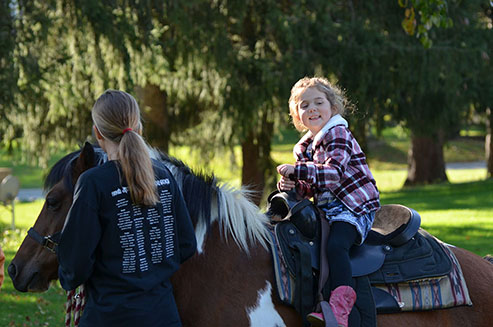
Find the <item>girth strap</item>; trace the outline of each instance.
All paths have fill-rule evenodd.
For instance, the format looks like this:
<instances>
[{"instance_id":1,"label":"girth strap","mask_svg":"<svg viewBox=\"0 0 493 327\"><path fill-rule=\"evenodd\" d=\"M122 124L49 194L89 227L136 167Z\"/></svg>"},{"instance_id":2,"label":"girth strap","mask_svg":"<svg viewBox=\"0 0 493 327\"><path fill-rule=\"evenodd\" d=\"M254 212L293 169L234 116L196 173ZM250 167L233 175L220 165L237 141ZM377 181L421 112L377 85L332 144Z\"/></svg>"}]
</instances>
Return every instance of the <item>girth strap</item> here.
<instances>
[{"instance_id":1,"label":"girth strap","mask_svg":"<svg viewBox=\"0 0 493 327\"><path fill-rule=\"evenodd\" d=\"M41 236L32 226L28 231L28 235L39 244L53 253L57 254L58 245L60 238L61 232L58 232L48 236Z\"/></svg>"}]
</instances>

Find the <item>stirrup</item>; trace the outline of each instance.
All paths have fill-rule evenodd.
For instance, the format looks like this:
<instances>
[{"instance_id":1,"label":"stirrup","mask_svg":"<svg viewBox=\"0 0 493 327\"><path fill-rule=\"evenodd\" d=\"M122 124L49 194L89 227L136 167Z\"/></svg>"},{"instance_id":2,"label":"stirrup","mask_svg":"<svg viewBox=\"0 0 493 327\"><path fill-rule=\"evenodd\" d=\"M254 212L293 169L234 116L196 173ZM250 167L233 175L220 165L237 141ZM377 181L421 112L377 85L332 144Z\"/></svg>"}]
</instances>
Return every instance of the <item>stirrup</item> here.
<instances>
[{"instance_id":1,"label":"stirrup","mask_svg":"<svg viewBox=\"0 0 493 327\"><path fill-rule=\"evenodd\" d=\"M325 322L324 317L322 313L313 312L307 315L307 321L314 327L323 327L325 326Z\"/></svg>"}]
</instances>

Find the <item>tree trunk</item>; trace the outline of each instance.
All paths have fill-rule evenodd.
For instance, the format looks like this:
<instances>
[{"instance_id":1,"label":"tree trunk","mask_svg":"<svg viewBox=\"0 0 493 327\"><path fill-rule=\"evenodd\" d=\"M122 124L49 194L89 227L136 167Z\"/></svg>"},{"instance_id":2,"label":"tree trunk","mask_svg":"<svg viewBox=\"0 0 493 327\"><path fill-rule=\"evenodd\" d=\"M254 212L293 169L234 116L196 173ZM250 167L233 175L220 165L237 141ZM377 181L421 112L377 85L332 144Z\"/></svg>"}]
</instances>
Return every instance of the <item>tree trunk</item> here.
<instances>
[{"instance_id":1,"label":"tree trunk","mask_svg":"<svg viewBox=\"0 0 493 327\"><path fill-rule=\"evenodd\" d=\"M438 133L438 136L412 136L412 143L408 155L408 176L405 182L406 186L412 185L438 183L441 182L448 181L445 170L445 165L443 153L443 133Z\"/></svg>"},{"instance_id":2,"label":"tree trunk","mask_svg":"<svg viewBox=\"0 0 493 327\"><path fill-rule=\"evenodd\" d=\"M367 124L365 120L360 118L361 119L355 119L350 126L351 132L358 142L358 143L365 154L368 155L368 149L367 128Z\"/></svg>"},{"instance_id":3,"label":"tree trunk","mask_svg":"<svg viewBox=\"0 0 493 327\"><path fill-rule=\"evenodd\" d=\"M486 113L487 113L487 117L486 122L487 132L485 142L485 149L487 168L487 174L488 178L493 178L493 138L492 134L493 128L493 111L491 108L487 108Z\"/></svg>"},{"instance_id":4,"label":"tree trunk","mask_svg":"<svg viewBox=\"0 0 493 327\"><path fill-rule=\"evenodd\" d=\"M252 200L258 205L260 205L265 187L275 187L276 181L276 177L273 160L271 158L271 143L273 128L273 124L264 120L262 123L261 135L255 136L253 129L253 127L248 136L242 143L242 185L247 186L256 193L252 196Z\"/></svg>"},{"instance_id":5,"label":"tree trunk","mask_svg":"<svg viewBox=\"0 0 493 327\"><path fill-rule=\"evenodd\" d=\"M256 142L252 131L242 143L242 185L244 185L256 192L252 198L252 200L259 206L262 196L262 194L265 183L264 172L262 168L260 150L259 144Z\"/></svg>"},{"instance_id":6,"label":"tree trunk","mask_svg":"<svg viewBox=\"0 0 493 327\"><path fill-rule=\"evenodd\" d=\"M156 147L165 152L168 152L169 148L170 130L170 121L167 109L167 94L156 85L148 84L143 87L135 87L136 94L140 101L141 110L144 123L144 132L150 145Z\"/></svg>"}]
</instances>

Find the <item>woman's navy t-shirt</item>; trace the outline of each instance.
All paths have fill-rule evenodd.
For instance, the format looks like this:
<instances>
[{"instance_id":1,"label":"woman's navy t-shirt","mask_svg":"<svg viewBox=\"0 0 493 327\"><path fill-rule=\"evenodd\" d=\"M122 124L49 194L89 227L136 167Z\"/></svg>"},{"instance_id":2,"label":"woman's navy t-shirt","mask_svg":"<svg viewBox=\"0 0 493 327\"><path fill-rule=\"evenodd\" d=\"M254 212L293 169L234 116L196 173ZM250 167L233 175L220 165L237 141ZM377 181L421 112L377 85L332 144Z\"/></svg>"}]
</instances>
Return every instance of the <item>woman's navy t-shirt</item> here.
<instances>
[{"instance_id":1,"label":"woman's navy t-shirt","mask_svg":"<svg viewBox=\"0 0 493 327\"><path fill-rule=\"evenodd\" d=\"M80 176L75 187L73 203L64 226L58 250L59 276L62 287L67 290L74 289L84 283L87 291L87 303L80 322L80 327L93 326L141 326L181 326L169 279L183 261L192 256L197 248L193 227L184 200L175 180L167 168L161 163L153 161L156 184L160 201L157 205L148 207L133 205L126 184L122 179L121 169L116 161L109 161L102 165L88 170Z\"/></svg>"}]
</instances>

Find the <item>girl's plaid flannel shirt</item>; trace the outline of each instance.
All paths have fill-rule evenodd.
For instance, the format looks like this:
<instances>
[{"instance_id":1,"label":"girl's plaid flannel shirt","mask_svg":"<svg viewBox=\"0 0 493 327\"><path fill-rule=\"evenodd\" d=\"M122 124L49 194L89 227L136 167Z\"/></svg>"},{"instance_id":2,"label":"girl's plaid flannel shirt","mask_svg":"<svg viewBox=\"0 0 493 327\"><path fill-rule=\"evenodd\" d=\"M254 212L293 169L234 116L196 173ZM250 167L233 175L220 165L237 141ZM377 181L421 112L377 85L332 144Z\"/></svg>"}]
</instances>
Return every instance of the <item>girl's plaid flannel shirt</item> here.
<instances>
[{"instance_id":1,"label":"girl's plaid flannel shirt","mask_svg":"<svg viewBox=\"0 0 493 327\"><path fill-rule=\"evenodd\" d=\"M326 134L317 138L314 145L314 136L309 131L296 145L293 151L297 161L295 165L295 176L298 181L296 188L299 194L305 197L313 197L317 202L331 196L325 192L330 192L340 200L353 212L358 216L372 212L380 207L379 194L376 183L366 162L365 155L350 131L345 125L341 124L331 127L327 131L321 130Z\"/></svg>"}]
</instances>

